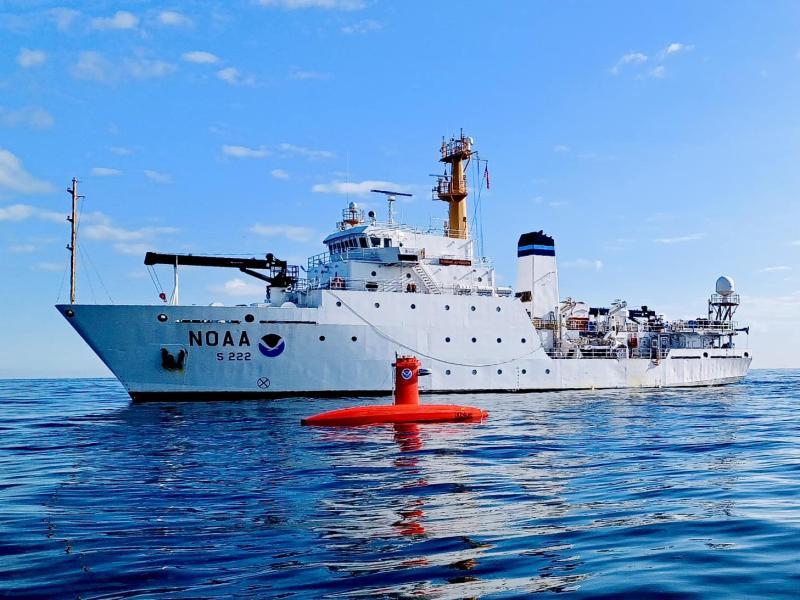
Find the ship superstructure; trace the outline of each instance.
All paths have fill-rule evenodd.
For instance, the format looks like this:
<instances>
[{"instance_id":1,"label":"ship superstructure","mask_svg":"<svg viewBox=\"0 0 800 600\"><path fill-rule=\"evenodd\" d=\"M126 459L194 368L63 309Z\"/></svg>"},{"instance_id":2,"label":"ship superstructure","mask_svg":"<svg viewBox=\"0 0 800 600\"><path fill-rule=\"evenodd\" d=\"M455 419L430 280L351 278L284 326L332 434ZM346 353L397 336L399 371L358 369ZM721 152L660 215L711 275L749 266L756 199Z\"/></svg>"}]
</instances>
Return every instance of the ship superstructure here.
<instances>
[{"instance_id":1,"label":"ship superstructure","mask_svg":"<svg viewBox=\"0 0 800 600\"><path fill-rule=\"evenodd\" d=\"M333 232L323 240L327 251L311 256L302 270L268 254L264 259L147 253L146 265L171 265L176 283L168 305L58 305L62 313L137 400L167 396L190 398L263 395L384 394L392 390L391 372L386 367L396 354L416 354L432 375L424 379L424 392L506 391L714 385L735 382L745 375L751 362L750 351L734 344L737 334L748 331L733 320L739 300L730 278L720 276L704 317L670 322L646 306L632 308L620 299L605 307L593 307L572 298L560 299L554 238L539 230L522 234L517 245L517 280L515 289L497 285L491 261L476 254L467 219L467 167L474 154L474 140L463 135L442 142L439 158L446 168L433 187L434 198L448 203L448 219L441 227L415 228L396 222L392 205L399 192L376 190L388 200L387 220L350 202ZM178 271L184 265L232 268L265 282L265 298L246 306L192 306L178 303Z\"/></svg>"}]
</instances>

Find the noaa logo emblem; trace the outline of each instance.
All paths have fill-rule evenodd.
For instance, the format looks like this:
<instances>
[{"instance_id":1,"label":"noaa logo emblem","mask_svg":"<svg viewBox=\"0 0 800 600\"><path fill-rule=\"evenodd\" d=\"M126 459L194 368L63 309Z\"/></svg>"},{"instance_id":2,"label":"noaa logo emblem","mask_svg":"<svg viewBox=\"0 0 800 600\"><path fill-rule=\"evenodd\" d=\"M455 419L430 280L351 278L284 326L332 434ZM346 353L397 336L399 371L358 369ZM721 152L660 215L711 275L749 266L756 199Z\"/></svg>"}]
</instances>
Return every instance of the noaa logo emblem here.
<instances>
[{"instance_id":1,"label":"noaa logo emblem","mask_svg":"<svg viewBox=\"0 0 800 600\"><path fill-rule=\"evenodd\" d=\"M267 357L276 357L283 353L285 349L285 342L282 337L276 334L266 334L261 339L258 345L259 350L261 354Z\"/></svg>"},{"instance_id":2,"label":"noaa logo emblem","mask_svg":"<svg viewBox=\"0 0 800 600\"><path fill-rule=\"evenodd\" d=\"M401 377L405 380L409 380L412 378L413 374L412 370L408 368L404 368L401 372Z\"/></svg>"}]
</instances>

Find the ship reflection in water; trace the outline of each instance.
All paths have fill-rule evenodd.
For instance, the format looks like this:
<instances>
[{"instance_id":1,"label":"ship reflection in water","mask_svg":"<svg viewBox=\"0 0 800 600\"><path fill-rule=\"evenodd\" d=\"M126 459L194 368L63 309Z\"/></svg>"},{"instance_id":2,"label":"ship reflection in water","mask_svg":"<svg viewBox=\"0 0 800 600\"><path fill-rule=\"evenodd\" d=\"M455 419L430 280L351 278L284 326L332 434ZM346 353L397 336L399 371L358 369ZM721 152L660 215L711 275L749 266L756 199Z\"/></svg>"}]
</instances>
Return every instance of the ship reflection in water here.
<instances>
[{"instance_id":1,"label":"ship reflection in water","mask_svg":"<svg viewBox=\"0 0 800 600\"><path fill-rule=\"evenodd\" d=\"M301 416L360 402L353 399L131 404L114 381L0 382L3 401L0 479L3 504L0 574L0 597L119 597L133 593L149 597L189 597L404 598L524 597L537 591L561 592L569 596L751 597L764 595L767 580L771 597L794 597L800 577L797 503L790 492L797 486L796 452L800 419L796 407L800 372L757 372L735 386L684 391L596 392L461 396L458 401L487 408L492 416L483 424L437 424L326 429L300 427Z\"/></svg>"}]
</instances>

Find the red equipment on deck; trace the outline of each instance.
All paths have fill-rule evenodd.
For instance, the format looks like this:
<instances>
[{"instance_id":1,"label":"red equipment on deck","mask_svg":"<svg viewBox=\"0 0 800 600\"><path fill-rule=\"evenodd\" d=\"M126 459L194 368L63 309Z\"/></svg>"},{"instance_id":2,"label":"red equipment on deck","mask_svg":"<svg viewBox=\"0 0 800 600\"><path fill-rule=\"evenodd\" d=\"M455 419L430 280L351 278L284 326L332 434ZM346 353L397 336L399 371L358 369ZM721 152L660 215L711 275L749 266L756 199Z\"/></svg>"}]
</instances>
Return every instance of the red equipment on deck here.
<instances>
[{"instance_id":1,"label":"red equipment on deck","mask_svg":"<svg viewBox=\"0 0 800 600\"><path fill-rule=\"evenodd\" d=\"M384 405L353 407L323 413L301 420L301 425L332 426L348 426L389 423L438 422L479 422L488 416L488 412L477 408L455 405L420 405L419 400L418 377L430 374L425 370L420 368L421 362L414 356L399 356L394 364L395 370L395 403L391 405Z\"/></svg>"}]
</instances>

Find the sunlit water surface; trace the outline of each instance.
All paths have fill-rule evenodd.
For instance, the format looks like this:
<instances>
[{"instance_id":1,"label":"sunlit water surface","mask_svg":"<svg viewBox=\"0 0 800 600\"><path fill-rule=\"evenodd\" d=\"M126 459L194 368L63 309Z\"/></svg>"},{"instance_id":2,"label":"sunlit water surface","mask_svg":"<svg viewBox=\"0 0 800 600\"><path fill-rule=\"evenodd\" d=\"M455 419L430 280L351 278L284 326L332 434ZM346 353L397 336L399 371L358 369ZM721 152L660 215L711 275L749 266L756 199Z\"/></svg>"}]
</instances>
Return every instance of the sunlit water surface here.
<instances>
[{"instance_id":1,"label":"sunlit water surface","mask_svg":"<svg viewBox=\"0 0 800 600\"><path fill-rule=\"evenodd\" d=\"M131 404L119 384L111 380L0 381L0 595L11 597L150 598L228 596L262 598L514 598L540 593L574 597L800 597L800 371L753 371L743 384L694 390L573 392L507 395L428 396L425 401L469 404L490 410L487 423L322 430L300 427L299 418L321 411L376 400L352 399Z\"/></svg>"}]
</instances>

